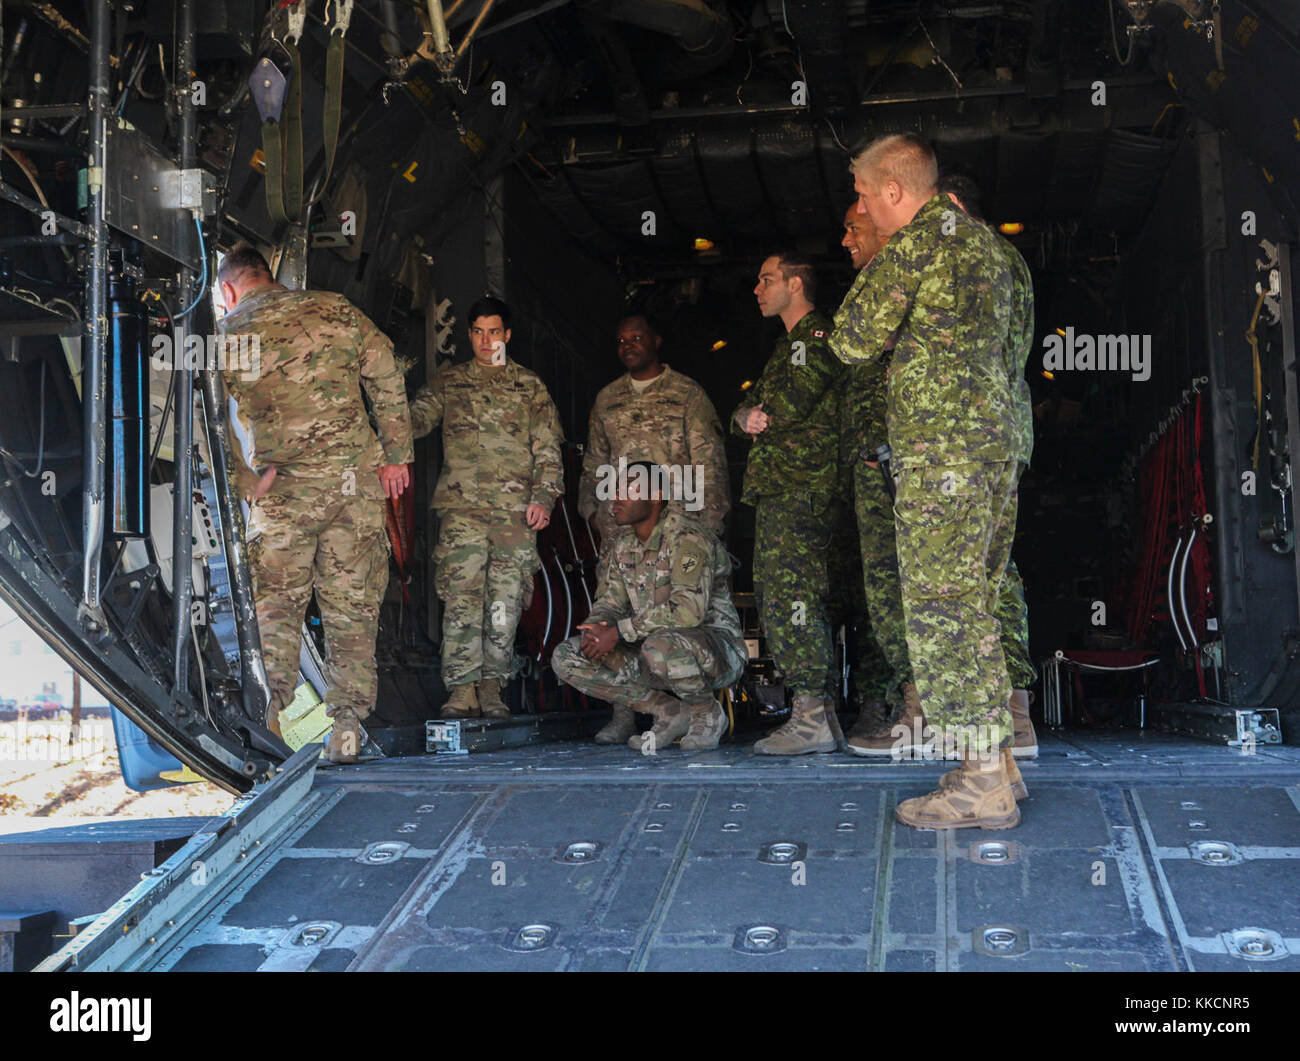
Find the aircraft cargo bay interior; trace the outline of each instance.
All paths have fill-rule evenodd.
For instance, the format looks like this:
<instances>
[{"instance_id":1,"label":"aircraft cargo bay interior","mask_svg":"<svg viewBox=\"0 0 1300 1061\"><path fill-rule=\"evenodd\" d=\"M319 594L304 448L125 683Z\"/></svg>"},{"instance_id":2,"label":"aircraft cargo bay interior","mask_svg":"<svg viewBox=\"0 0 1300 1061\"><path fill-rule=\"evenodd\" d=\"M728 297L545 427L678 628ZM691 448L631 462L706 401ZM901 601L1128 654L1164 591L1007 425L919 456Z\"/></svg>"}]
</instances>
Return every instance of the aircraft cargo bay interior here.
<instances>
[{"instance_id":1,"label":"aircraft cargo bay interior","mask_svg":"<svg viewBox=\"0 0 1300 1061\"><path fill-rule=\"evenodd\" d=\"M72 669L79 726L82 683L100 697L127 787L148 793L206 779L230 794L225 815L0 830L0 967L25 969L302 970L1268 971L1300 969L1300 577L1291 457L1300 452L1293 260L1300 231L1300 15L1288 0L289 0L63 0L0 6L0 600ZM0 686L0 721L20 737L66 709Z\"/></svg>"}]
</instances>

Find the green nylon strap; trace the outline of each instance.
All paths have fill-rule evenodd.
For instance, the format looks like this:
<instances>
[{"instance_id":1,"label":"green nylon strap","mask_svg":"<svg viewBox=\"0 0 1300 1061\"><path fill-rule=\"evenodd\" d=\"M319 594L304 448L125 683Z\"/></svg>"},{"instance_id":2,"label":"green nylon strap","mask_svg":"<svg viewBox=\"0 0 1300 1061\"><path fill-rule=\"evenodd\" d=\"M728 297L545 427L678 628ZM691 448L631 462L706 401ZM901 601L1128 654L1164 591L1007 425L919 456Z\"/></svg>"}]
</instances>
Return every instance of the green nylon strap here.
<instances>
[{"instance_id":1,"label":"green nylon strap","mask_svg":"<svg viewBox=\"0 0 1300 1061\"><path fill-rule=\"evenodd\" d=\"M285 178L284 191L284 211L291 223L297 223L301 217L303 202L302 82L303 73L301 56L297 44L286 44L291 61L291 72L283 116Z\"/></svg>"},{"instance_id":2,"label":"green nylon strap","mask_svg":"<svg viewBox=\"0 0 1300 1061\"><path fill-rule=\"evenodd\" d=\"M303 204L303 160L301 107L302 99L302 68L300 52L294 44L285 44L285 50L290 55L291 69L280 121L267 120L262 127L262 141L265 164L265 184L268 213L273 224L278 229L299 220Z\"/></svg>"},{"instance_id":3,"label":"green nylon strap","mask_svg":"<svg viewBox=\"0 0 1300 1061\"><path fill-rule=\"evenodd\" d=\"M282 169L281 130L278 123L268 120L262 124L262 141L265 169L265 190L268 213L274 226L278 229L287 223L284 207L282 187L283 175Z\"/></svg>"},{"instance_id":4,"label":"green nylon strap","mask_svg":"<svg viewBox=\"0 0 1300 1061\"><path fill-rule=\"evenodd\" d=\"M323 195L331 175L336 154L341 116L342 92L345 52L345 42L342 33L331 33L327 54L323 117L323 136L325 151L325 165L315 201Z\"/></svg>"}]
</instances>

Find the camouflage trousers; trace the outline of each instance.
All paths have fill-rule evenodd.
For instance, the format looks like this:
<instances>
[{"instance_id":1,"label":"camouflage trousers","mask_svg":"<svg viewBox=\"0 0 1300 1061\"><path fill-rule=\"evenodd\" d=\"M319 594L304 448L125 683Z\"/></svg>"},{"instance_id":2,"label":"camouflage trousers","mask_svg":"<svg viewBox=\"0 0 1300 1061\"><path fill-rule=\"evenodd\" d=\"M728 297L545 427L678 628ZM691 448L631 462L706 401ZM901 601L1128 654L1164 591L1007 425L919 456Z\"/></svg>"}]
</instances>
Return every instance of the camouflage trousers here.
<instances>
[{"instance_id":1,"label":"camouflage trousers","mask_svg":"<svg viewBox=\"0 0 1300 1061\"><path fill-rule=\"evenodd\" d=\"M832 535L830 497L793 494L759 498L756 508L753 577L761 624L774 660L794 695L825 696L834 658L827 612L828 582L827 556Z\"/></svg>"},{"instance_id":2,"label":"camouflage trousers","mask_svg":"<svg viewBox=\"0 0 1300 1061\"><path fill-rule=\"evenodd\" d=\"M513 649L519 618L531 597L533 577L540 565L535 546L535 533L525 525L523 513L453 512L443 514L434 558L436 591L443 604L442 680L448 688L484 680L506 681L510 674Z\"/></svg>"},{"instance_id":3,"label":"camouflage trousers","mask_svg":"<svg viewBox=\"0 0 1300 1061\"><path fill-rule=\"evenodd\" d=\"M1017 470L1014 461L908 467L897 471L896 540L909 654L927 722L947 736L967 741L969 750L982 753L1010 736L1009 683L996 610L1000 585L1009 562L1017 509Z\"/></svg>"},{"instance_id":4,"label":"camouflage trousers","mask_svg":"<svg viewBox=\"0 0 1300 1061\"><path fill-rule=\"evenodd\" d=\"M1006 662L1010 682L1013 689L1027 689L1037 681L1037 675L1029 650L1028 616L1022 580L1015 562L1011 559L1000 587L995 614L1001 629L1001 643Z\"/></svg>"},{"instance_id":5,"label":"camouflage trousers","mask_svg":"<svg viewBox=\"0 0 1300 1061\"><path fill-rule=\"evenodd\" d=\"M901 705L900 685L913 680L913 670L910 662L900 580L893 504L880 469L871 467L859 459L854 464L853 491L864 594L874 639L891 672L888 684L887 701L893 709Z\"/></svg>"},{"instance_id":6,"label":"camouflage trousers","mask_svg":"<svg viewBox=\"0 0 1300 1061\"><path fill-rule=\"evenodd\" d=\"M830 682L832 689L842 684L840 649L837 640L839 631L843 628L852 702L858 705L874 700L894 700L899 698L897 688L891 688L892 670L875 640L866 602L855 515L852 506L846 498L837 498L833 504L832 539L828 554L828 612L835 655Z\"/></svg>"},{"instance_id":7,"label":"camouflage trousers","mask_svg":"<svg viewBox=\"0 0 1300 1061\"><path fill-rule=\"evenodd\" d=\"M733 684L741 677L747 658L744 643L707 627L659 630L633 645L621 641L603 661L589 660L580 650L581 636L574 636L556 646L552 656L552 666L557 678L582 692L612 704L635 706L656 691L666 691L688 703L701 703L712 698L713 691Z\"/></svg>"},{"instance_id":8,"label":"camouflage trousers","mask_svg":"<svg viewBox=\"0 0 1300 1061\"><path fill-rule=\"evenodd\" d=\"M378 686L375 651L379 612L389 577L384 501L377 497L340 493L337 480L291 480L281 475L269 494L252 504L248 525L249 555L263 655L274 708L281 710L292 701L298 683L303 624L313 589L320 609L326 645L325 674L331 688L323 692L330 715L347 708L363 719L374 709Z\"/></svg>"}]
</instances>

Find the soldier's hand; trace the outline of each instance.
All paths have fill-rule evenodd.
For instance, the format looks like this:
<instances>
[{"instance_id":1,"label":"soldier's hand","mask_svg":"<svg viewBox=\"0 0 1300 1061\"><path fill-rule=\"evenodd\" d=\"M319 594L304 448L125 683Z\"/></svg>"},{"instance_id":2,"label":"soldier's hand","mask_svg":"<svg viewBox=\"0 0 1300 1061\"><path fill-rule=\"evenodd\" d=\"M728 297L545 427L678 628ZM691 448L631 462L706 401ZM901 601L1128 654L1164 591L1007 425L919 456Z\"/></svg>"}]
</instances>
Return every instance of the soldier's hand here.
<instances>
[{"instance_id":1,"label":"soldier's hand","mask_svg":"<svg viewBox=\"0 0 1300 1061\"><path fill-rule=\"evenodd\" d=\"M604 622L593 624L580 624L577 628L584 631L580 649L587 658L599 661L609 654L618 643L619 637L617 628Z\"/></svg>"},{"instance_id":2,"label":"soldier's hand","mask_svg":"<svg viewBox=\"0 0 1300 1061\"><path fill-rule=\"evenodd\" d=\"M269 491L277 476L277 470L275 466L270 466L261 475L248 497L249 501L256 501L263 497Z\"/></svg>"},{"instance_id":3,"label":"soldier's hand","mask_svg":"<svg viewBox=\"0 0 1300 1061\"><path fill-rule=\"evenodd\" d=\"M543 505L533 503L528 505L525 511L525 518L527 526L534 530L540 530L549 524L549 513Z\"/></svg>"},{"instance_id":4,"label":"soldier's hand","mask_svg":"<svg viewBox=\"0 0 1300 1061\"><path fill-rule=\"evenodd\" d=\"M397 499L410 484L410 472L407 464L387 464L379 466L378 475L384 488L385 493L388 498Z\"/></svg>"},{"instance_id":5,"label":"soldier's hand","mask_svg":"<svg viewBox=\"0 0 1300 1061\"><path fill-rule=\"evenodd\" d=\"M751 435L757 435L764 431L769 425L770 419L767 413L763 411L762 402L758 405L747 411L741 424L742 430Z\"/></svg>"}]
</instances>

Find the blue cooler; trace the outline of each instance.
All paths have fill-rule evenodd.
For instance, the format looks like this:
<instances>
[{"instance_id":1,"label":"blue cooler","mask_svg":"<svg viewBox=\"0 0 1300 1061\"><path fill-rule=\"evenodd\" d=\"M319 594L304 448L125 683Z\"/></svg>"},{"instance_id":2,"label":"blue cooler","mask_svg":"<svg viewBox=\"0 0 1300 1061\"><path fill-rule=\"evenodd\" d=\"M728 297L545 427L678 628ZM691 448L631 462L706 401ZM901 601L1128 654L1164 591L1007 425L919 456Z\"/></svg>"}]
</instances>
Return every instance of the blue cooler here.
<instances>
[{"instance_id":1,"label":"blue cooler","mask_svg":"<svg viewBox=\"0 0 1300 1061\"><path fill-rule=\"evenodd\" d=\"M139 727L116 708L111 708L112 723L118 748L122 775L127 786L136 791L146 791L173 786L184 782L169 781L161 777L162 772L180 771L184 766L174 756L156 743Z\"/></svg>"}]
</instances>

